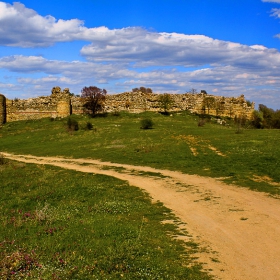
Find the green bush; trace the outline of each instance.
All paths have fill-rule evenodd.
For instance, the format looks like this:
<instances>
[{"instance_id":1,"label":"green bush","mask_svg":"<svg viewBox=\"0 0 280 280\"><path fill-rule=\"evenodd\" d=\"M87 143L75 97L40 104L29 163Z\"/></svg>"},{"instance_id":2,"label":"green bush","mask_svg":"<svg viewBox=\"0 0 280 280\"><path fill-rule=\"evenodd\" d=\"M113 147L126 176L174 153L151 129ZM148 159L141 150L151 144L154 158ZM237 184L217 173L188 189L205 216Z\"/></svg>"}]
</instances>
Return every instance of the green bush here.
<instances>
[{"instance_id":1,"label":"green bush","mask_svg":"<svg viewBox=\"0 0 280 280\"><path fill-rule=\"evenodd\" d=\"M154 123L151 118L144 118L146 119L142 119L141 122L141 129L149 129L153 128L154 124Z\"/></svg>"},{"instance_id":2,"label":"green bush","mask_svg":"<svg viewBox=\"0 0 280 280\"><path fill-rule=\"evenodd\" d=\"M159 96L159 102L161 109L163 109L164 112L162 112L166 115L170 115L169 114L168 112L173 105L174 102L170 94L166 93L163 93L165 94Z\"/></svg>"},{"instance_id":3,"label":"green bush","mask_svg":"<svg viewBox=\"0 0 280 280\"><path fill-rule=\"evenodd\" d=\"M87 130L92 130L93 128L93 126L91 122L87 122L86 127Z\"/></svg>"},{"instance_id":4,"label":"green bush","mask_svg":"<svg viewBox=\"0 0 280 280\"><path fill-rule=\"evenodd\" d=\"M79 126L78 121L71 117L70 116L67 120L67 126L69 131L75 131L79 130Z\"/></svg>"}]
</instances>

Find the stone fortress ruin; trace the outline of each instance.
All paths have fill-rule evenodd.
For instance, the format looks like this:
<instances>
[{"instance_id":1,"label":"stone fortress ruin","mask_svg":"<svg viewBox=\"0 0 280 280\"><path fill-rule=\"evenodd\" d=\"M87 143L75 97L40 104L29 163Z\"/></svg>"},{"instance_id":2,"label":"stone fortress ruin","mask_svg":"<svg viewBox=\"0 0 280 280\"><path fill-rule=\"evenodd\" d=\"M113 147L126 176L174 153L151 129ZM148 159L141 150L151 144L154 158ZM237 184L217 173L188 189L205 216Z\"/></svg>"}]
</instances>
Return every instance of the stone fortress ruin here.
<instances>
[{"instance_id":1,"label":"stone fortress ruin","mask_svg":"<svg viewBox=\"0 0 280 280\"><path fill-rule=\"evenodd\" d=\"M69 116L72 114L85 114L85 109L86 99L81 97L70 94L69 88L66 88L62 91L60 87L54 87L50 96L43 96L35 98L31 98L24 100L18 99L10 100L0 93L0 125L6 122L10 122L22 120L28 120L46 118L61 118ZM254 109L254 103L246 102L244 96L236 97L226 97L210 95L203 91L199 93L170 94L172 101L170 111L179 111L188 110L192 113L202 114L206 114L223 117L241 117L251 119ZM158 112L162 111L160 100L160 94L139 92L125 92L120 94L108 95L106 97L104 112L128 111L133 113L137 113L145 111L153 111Z\"/></svg>"}]
</instances>

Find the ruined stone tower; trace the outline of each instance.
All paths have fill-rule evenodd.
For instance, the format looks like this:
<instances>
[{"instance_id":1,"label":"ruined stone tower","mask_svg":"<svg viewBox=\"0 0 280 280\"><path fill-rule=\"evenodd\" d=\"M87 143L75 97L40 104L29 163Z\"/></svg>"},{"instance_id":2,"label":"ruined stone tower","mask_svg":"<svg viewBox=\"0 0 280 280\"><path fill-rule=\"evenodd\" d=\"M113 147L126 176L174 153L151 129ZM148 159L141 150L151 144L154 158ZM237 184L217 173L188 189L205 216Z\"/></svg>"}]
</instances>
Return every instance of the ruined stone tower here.
<instances>
[{"instance_id":1,"label":"ruined stone tower","mask_svg":"<svg viewBox=\"0 0 280 280\"><path fill-rule=\"evenodd\" d=\"M6 121L6 99L4 95L0 94L0 125L5 123Z\"/></svg>"},{"instance_id":2,"label":"ruined stone tower","mask_svg":"<svg viewBox=\"0 0 280 280\"><path fill-rule=\"evenodd\" d=\"M71 114L71 110L70 93L68 88L65 88L62 92L60 87L53 87L51 97L52 99L57 100L57 107L56 109L57 113L57 117L66 117L70 115Z\"/></svg>"}]
</instances>

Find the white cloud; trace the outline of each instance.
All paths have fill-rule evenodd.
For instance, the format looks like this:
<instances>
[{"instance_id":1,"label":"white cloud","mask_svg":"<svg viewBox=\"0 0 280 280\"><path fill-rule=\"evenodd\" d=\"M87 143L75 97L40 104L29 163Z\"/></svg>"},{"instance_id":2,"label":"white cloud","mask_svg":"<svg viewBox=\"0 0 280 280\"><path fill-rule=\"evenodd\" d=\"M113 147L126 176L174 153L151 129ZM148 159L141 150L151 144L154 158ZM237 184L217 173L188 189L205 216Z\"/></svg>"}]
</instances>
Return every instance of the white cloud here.
<instances>
[{"instance_id":1,"label":"white cloud","mask_svg":"<svg viewBox=\"0 0 280 280\"><path fill-rule=\"evenodd\" d=\"M280 18L280 9L276 8L273 8L271 11L271 16L273 16L277 18Z\"/></svg>"},{"instance_id":2,"label":"white cloud","mask_svg":"<svg viewBox=\"0 0 280 280\"><path fill-rule=\"evenodd\" d=\"M56 19L51 16L43 16L19 3L11 5L0 1L0 45L23 47L43 47L50 46L58 42L67 42L78 40L90 42L81 49L81 53L88 61L70 61L52 60L39 56L26 56L20 55L0 57L0 67L3 71L16 73L4 82L0 80L0 91L11 92L24 92L31 95L48 95L53 86L70 87L70 91L77 93L86 85L105 86L109 92L124 91L137 86L145 86L150 87L157 92L185 92L193 88L204 89L208 92L218 92L223 95L228 96L243 94L248 98L253 97L261 98L257 93L273 92L276 97L280 82L280 53L275 49L270 49L260 45L249 46L226 41L218 40L202 35L191 35L175 33L158 32L151 32L139 27L131 27L111 30L106 27L86 28L82 20L74 19L68 20ZM274 16L280 17L280 9L273 9ZM18 83L17 87L12 83L17 79ZM267 91L263 91L263 87L267 87Z\"/></svg>"},{"instance_id":3,"label":"white cloud","mask_svg":"<svg viewBox=\"0 0 280 280\"><path fill-rule=\"evenodd\" d=\"M124 66L112 64L99 64L92 62L87 62L73 61L71 62L55 60L48 60L40 56L29 56L17 55L13 56L4 57L0 58L0 68L8 70L12 72L25 73L45 73L53 75L58 74L64 73L68 75L74 75L78 78L85 77L92 77L93 74L99 76L105 76L110 77L115 79L118 78L130 76L134 76L133 75L132 71L128 71Z\"/></svg>"},{"instance_id":4,"label":"white cloud","mask_svg":"<svg viewBox=\"0 0 280 280\"><path fill-rule=\"evenodd\" d=\"M83 21L77 19L65 20L57 20L51 16L46 16L44 17L37 14L34 10L26 8L24 5L18 2L14 2L13 5L4 2L0 2L0 44L8 46L31 47L39 47L52 45L56 42L64 42L74 40L76 34L82 33L86 29L83 25Z\"/></svg>"},{"instance_id":5,"label":"white cloud","mask_svg":"<svg viewBox=\"0 0 280 280\"><path fill-rule=\"evenodd\" d=\"M15 88L15 85L11 83L1 83L0 81L0 88L5 89L10 89Z\"/></svg>"},{"instance_id":6,"label":"white cloud","mask_svg":"<svg viewBox=\"0 0 280 280\"><path fill-rule=\"evenodd\" d=\"M39 15L36 11L27 8L22 4L18 2L14 2L13 5L4 2L0 2L0 44L6 46L31 47L45 47L50 46L58 42L68 42L76 40L95 41L100 45L109 40L116 39L120 34L124 42L132 36L136 41L138 36L145 32L143 29L135 27L122 29L110 30L106 27L86 28L82 20L74 19L67 20L57 19L50 15L44 16Z\"/></svg>"},{"instance_id":7,"label":"white cloud","mask_svg":"<svg viewBox=\"0 0 280 280\"><path fill-rule=\"evenodd\" d=\"M276 52L276 58L268 58L271 62L268 67L265 65L256 69L248 67L244 69L238 65L215 65L210 67L194 70L188 68L177 70L176 68L168 69L161 67L152 71L146 71L145 68L141 69L129 68L127 64L112 63L110 64L104 64L92 62L80 62L76 61L70 62L54 60L48 60L42 57L30 56L12 56L0 58L0 68L19 73L40 73L45 77L37 78L23 78L19 80L22 83L29 83L33 84L40 83L50 83L59 82L72 85L81 84L87 81L91 80L91 82L101 81L106 82L123 80L124 79L133 81L138 80L140 85L142 83L146 85L175 84L176 90L181 89L176 84L185 82L215 86L228 83L232 84L236 83L240 83L243 88L249 85L259 86L267 84L271 80L277 81L277 85L280 86L280 82L278 77L280 73L279 61L277 61L278 56ZM264 54L263 60L267 59L267 54ZM253 64L245 61L244 63Z\"/></svg>"},{"instance_id":8,"label":"white cloud","mask_svg":"<svg viewBox=\"0 0 280 280\"><path fill-rule=\"evenodd\" d=\"M280 3L280 0L262 0L262 2L267 2L276 3Z\"/></svg>"},{"instance_id":9,"label":"white cloud","mask_svg":"<svg viewBox=\"0 0 280 280\"><path fill-rule=\"evenodd\" d=\"M89 60L96 62L102 62L135 63L135 67L158 66L167 66L174 65L188 67L207 65L226 64L233 65L243 68L252 68L267 67L280 61L280 55L278 51L272 49L268 49L263 46L249 46L215 39L202 35L190 35L174 33L163 33L150 32L144 29L136 27L131 27L111 30L106 27L86 28L81 20L76 19L66 20L57 20L51 16L44 16L39 15L33 10L27 8L22 4L17 2L12 5L0 1L0 44L8 46L35 47L52 45L56 42L63 42L77 40L84 40L92 42L88 45L84 46L81 50L81 54ZM37 71L37 66L42 64L43 58L35 58L31 68L30 60L26 67L26 71ZM57 73L54 67L51 73ZM24 71L24 67L20 66L22 71ZM48 64L43 67L47 68Z\"/></svg>"},{"instance_id":10,"label":"white cloud","mask_svg":"<svg viewBox=\"0 0 280 280\"><path fill-rule=\"evenodd\" d=\"M95 85L107 89L109 93L122 92L136 87L143 86L150 87L156 92L164 92L183 93L195 87L198 90L205 89L208 93L215 92L221 95L228 96L236 96L241 94L245 94L246 98L257 102L266 104L265 96L258 95L261 91L266 94L271 93L273 102L277 105L278 92L277 90L280 86L280 78L279 68L276 64L258 69L250 68L243 70L237 66L223 65L217 65L210 67L194 70L177 68L168 69L161 67L152 71L143 69L128 68L126 64L102 64L91 62L80 62L76 61L70 62L50 60L41 57L29 56L12 56L0 58L0 68L12 71L16 71L17 81L21 88L13 88L11 83L7 82L6 87L0 80L0 92L4 93L8 92L11 97L13 91L18 93L23 92L28 96L49 95L52 87L57 85L63 88L69 87L71 92L78 94L84 86ZM40 76L25 75L32 72L36 72ZM20 73L25 76L20 77ZM16 97L21 97L17 93ZM266 87L266 91L262 90Z\"/></svg>"},{"instance_id":11,"label":"white cloud","mask_svg":"<svg viewBox=\"0 0 280 280\"><path fill-rule=\"evenodd\" d=\"M271 64L271 60L280 62L280 55L278 51L273 49L268 49L263 46L256 45L252 46L248 46L236 43L218 40L202 35L189 35L174 33L153 33L142 30L142 32L137 34L137 41L133 36L123 39L123 34L124 30L118 30L118 35L111 37L105 43L104 39L101 43L97 41L82 48L81 54L89 60L98 61L117 61L135 62L138 67L165 65L178 65L188 67L194 66L222 64L238 65L240 67L254 67L267 66Z\"/></svg>"}]
</instances>

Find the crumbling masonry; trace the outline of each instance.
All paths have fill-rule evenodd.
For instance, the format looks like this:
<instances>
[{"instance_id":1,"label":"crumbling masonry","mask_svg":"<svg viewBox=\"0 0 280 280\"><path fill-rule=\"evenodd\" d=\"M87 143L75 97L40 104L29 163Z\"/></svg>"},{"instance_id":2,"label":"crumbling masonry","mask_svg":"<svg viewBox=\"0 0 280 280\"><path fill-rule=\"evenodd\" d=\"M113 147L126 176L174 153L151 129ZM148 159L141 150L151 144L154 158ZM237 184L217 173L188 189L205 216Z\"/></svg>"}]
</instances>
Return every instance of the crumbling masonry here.
<instances>
[{"instance_id":1,"label":"crumbling masonry","mask_svg":"<svg viewBox=\"0 0 280 280\"><path fill-rule=\"evenodd\" d=\"M50 96L45 96L23 100L18 99L10 100L0 93L0 125L6 122L45 118L57 118L66 117L72 114L84 114L86 99L76 96L71 96L68 88L61 91L60 87L54 87ZM248 104L242 94L239 98L215 96L207 94L204 92L197 94L188 93L182 94L170 94L173 102L170 111L177 111L188 110L193 113L203 114L207 114L224 117L243 117L251 119L254 108L254 103ZM161 111L161 105L159 99L160 94L136 92L126 92L121 94L107 95L105 105L105 112L127 111L137 113L144 111Z\"/></svg>"}]
</instances>

